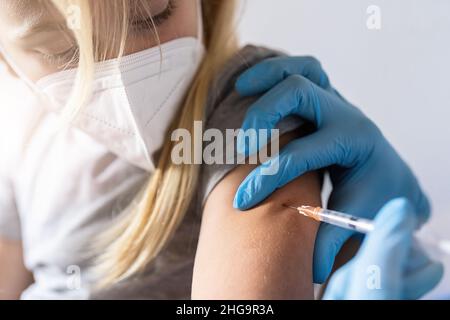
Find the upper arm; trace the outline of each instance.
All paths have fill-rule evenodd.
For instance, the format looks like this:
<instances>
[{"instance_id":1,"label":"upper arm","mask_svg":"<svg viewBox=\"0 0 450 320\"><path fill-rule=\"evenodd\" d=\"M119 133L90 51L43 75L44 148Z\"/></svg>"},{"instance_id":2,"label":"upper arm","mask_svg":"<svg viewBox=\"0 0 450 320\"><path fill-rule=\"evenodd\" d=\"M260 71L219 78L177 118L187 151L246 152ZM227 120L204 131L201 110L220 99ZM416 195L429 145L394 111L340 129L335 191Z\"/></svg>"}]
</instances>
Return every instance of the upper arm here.
<instances>
[{"instance_id":1,"label":"upper arm","mask_svg":"<svg viewBox=\"0 0 450 320\"><path fill-rule=\"evenodd\" d=\"M31 284L32 280L31 273L24 267L22 246L20 241L14 241L5 239L0 237L0 300L9 299L18 299L23 291Z\"/></svg>"},{"instance_id":2,"label":"upper arm","mask_svg":"<svg viewBox=\"0 0 450 320\"><path fill-rule=\"evenodd\" d=\"M302 205L320 205L320 179L317 173L310 173L298 178L276 192L258 206L246 212L240 212L232 207L234 195L239 185L254 167L250 165L244 165L237 168L225 177L214 189L208 197L204 210L201 230L194 270L192 297L196 299L284 299L313 298L312 273L312 259L314 244L318 223L300 215L291 209L286 208L283 204Z\"/></svg>"},{"instance_id":3,"label":"upper arm","mask_svg":"<svg viewBox=\"0 0 450 320\"><path fill-rule=\"evenodd\" d=\"M5 175L0 173L0 299L15 299L19 298L23 290L31 284L32 280L31 274L24 266L22 245L21 240L20 220L12 185ZM2 164L1 168L5 170L6 166Z\"/></svg>"}]
</instances>

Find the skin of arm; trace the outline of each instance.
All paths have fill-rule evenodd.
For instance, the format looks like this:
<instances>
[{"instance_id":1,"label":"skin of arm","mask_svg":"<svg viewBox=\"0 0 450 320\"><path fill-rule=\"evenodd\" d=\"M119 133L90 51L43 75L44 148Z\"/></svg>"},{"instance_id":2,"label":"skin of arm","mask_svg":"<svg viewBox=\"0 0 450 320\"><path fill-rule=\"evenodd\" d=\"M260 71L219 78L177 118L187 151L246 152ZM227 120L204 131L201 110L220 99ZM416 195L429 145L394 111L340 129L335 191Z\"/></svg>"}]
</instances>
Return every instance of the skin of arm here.
<instances>
[{"instance_id":1,"label":"skin of arm","mask_svg":"<svg viewBox=\"0 0 450 320\"><path fill-rule=\"evenodd\" d=\"M1 238L0 239L0 300L10 300L19 299L21 294L33 281L32 274L25 268L23 260L23 254L21 242L13 241Z\"/></svg>"},{"instance_id":2,"label":"skin of arm","mask_svg":"<svg viewBox=\"0 0 450 320\"><path fill-rule=\"evenodd\" d=\"M288 209L283 205L320 205L321 178L317 172L309 173L295 180L278 190L258 206L246 212L241 212L233 208L233 198L238 187L255 165L242 165L226 176L216 187L209 196L203 211L203 217L193 276L192 299L313 299L312 261L315 238L319 224ZM294 133L281 137L280 146L291 140L298 134Z\"/></svg>"}]
</instances>

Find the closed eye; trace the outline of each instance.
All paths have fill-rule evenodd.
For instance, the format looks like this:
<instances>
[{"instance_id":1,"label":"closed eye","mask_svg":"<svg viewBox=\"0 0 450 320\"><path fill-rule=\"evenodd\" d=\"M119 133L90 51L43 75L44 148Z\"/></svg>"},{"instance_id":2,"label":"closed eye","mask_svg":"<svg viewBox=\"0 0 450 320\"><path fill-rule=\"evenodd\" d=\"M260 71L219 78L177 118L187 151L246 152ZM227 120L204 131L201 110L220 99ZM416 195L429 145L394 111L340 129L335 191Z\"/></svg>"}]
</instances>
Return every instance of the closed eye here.
<instances>
[{"instance_id":1,"label":"closed eye","mask_svg":"<svg viewBox=\"0 0 450 320\"><path fill-rule=\"evenodd\" d=\"M136 33L148 32L150 30L154 31L156 27L160 26L170 18L173 14L174 10L176 10L176 6L173 1L169 1L167 8L162 12L155 16L138 19L131 21L130 31Z\"/></svg>"},{"instance_id":2,"label":"closed eye","mask_svg":"<svg viewBox=\"0 0 450 320\"><path fill-rule=\"evenodd\" d=\"M41 52L38 52L44 61L48 64L52 65L57 66L62 69L70 67L74 67L78 64L79 58L79 51L77 46L72 46L67 50L63 52L55 54L49 54Z\"/></svg>"}]
</instances>

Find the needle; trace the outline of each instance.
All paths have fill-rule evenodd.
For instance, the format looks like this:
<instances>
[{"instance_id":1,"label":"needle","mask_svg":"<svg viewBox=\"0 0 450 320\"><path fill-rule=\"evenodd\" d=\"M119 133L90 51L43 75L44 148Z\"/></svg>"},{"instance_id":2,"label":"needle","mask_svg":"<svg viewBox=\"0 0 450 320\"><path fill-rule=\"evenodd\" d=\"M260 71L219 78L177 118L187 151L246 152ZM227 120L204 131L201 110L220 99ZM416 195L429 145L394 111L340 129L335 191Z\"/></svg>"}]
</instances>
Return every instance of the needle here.
<instances>
[{"instance_id":1,"label":"needle","mask_svg":"<svg viewBox=\"0 0 450 320\"><path fill-rule=\"evenodd\" d=\"M360 218L340 212L335 211L321 208L319 207L303 206L297 207L286 205L284 206L297 211L299 213L305 216L313 219L317 221L324 222L343 228L357 231L363 233L367 233L373 230L374 226L372 221L362 218Z\"/></svg>"}]
</instances>

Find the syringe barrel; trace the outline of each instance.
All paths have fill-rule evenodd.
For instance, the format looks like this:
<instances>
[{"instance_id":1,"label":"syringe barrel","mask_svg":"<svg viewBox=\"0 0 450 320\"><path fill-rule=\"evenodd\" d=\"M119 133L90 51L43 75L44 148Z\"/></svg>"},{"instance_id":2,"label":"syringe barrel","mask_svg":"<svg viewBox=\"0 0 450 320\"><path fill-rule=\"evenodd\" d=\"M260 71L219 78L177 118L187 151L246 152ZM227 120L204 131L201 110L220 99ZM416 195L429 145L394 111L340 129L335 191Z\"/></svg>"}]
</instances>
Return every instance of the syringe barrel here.
<instances>
[{"instance_id":1,"label":"syringe barrel","mask_svg":"<svg viewBox=\"0 0 450 320\"><path fill-rule=\"evenodd\" d=\"M367 233L373 230L374 226L372 221L367 219L355 217L350 215L335 211L326 209L322 209L317 213L321 221L344 228L349 230L353 230L362 233Z\"/></svg>"}]
</instances>

